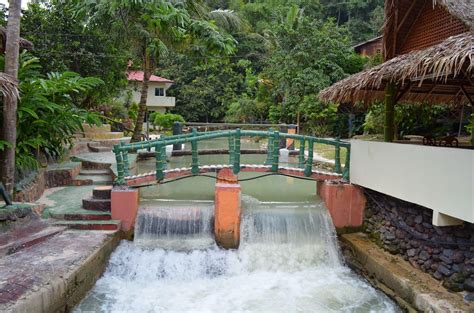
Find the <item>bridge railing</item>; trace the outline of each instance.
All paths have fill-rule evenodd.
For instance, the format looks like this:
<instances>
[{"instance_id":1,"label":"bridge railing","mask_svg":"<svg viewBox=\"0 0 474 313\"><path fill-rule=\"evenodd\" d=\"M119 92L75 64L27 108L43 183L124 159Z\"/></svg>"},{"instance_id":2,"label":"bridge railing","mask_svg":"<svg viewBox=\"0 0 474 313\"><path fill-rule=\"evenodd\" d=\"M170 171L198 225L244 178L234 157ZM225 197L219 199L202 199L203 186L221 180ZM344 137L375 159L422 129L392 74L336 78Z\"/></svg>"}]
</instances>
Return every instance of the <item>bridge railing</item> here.
<instances>
[{"instance_id":1,"label":"bridge railing","mask_svg":"<svg viewBox=\"0 0 474 313\"><path fill-rule=\"evenodd\" d=\"M338 139L327 139L309 136L295 134L281 133L271 129L267 131L245 130L240 129L205 132L199 132L194 128L191 133L167 137L163 136L159 139L127 144L123 143L114 146L113 150L116 156L117 170L117 177L116 184L121 185L125 184L125 177L130 176L128 154L130 152L134 152L140 149L149 149L154 148L155 152L156 168L156 180L161 181L165 178L166 158L166 145L178 145L186 143L191 143L191 173L195 175L199 174L199 168L198 145L199 141L210 140L220 138L228 138L229 150L229 165L232 166L234 174L238 174L241 169L240 157L241 153L241 137L253 137L268 138L268 144L265 165L271 166L271 172L278 172L280 153L279 143L281 138L290 139L299 142L298 156L297 157L298 162L297 167L304 170L304 175L308 177L312 175L313 159L316 144L323 144L333 146L335 150L334 167L334 173L341 174L344 180L349 180L350 164L350 143L342 141ZM346 149L346 154L345 163L342 167L341 160L341 149Z\"/></svg>"}]
</instances>

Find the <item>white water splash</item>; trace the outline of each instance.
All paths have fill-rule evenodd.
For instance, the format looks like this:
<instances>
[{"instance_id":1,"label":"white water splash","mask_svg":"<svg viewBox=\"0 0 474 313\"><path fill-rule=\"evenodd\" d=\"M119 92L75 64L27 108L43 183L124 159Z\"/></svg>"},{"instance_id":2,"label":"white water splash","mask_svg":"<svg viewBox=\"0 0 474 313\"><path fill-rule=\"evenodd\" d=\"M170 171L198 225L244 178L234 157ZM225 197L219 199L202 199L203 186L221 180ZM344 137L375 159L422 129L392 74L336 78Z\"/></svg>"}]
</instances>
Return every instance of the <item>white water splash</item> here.
<instances>
[{"instance_id":1,"label":"white water splash","mask_svg":"<svg viewBox=\"0 0 474 313\"><path fill-rule=\"evenodd\" d=\"M244 200L244 214L241 227L242 231L241 245L238 250L230 251L220 249L213 244L207 248L184 251L167 250L162 248L144 249L124 240L113 254L106 272L75 312L309 312L394 312L399 310L389 299L371 287L342 264L333 227L326 209L319 205L299 203L261 203L246 196ZM202 232L193 232L197 236L202 236ZM174 234L170 241L177 242Z\"/></svg>"}]
</instances>

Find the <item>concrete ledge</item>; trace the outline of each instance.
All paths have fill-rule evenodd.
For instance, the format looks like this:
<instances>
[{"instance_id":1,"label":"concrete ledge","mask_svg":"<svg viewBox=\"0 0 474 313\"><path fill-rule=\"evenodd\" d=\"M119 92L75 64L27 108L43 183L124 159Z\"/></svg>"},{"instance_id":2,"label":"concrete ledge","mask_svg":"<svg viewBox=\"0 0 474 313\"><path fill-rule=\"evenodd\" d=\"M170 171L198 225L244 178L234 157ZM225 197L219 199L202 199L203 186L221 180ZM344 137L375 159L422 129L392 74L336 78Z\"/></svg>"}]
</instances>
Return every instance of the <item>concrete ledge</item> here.
<instances>
[{"instance_id":1,"label":"concrete ledge","mask_svg":"<svg viewBox=\"0 0 474 313\"><path fill-rule=\"evenodd\" d=\"M359 233L353 234L345 234L341 236L342 243L349 246L352 253L347 262L361 270L364 275L378 287L397 300L401 306L410 311L410 306L417 310L425 312L472 312L472 306L463 301L462 293L452 293L448 291L437 281L428 274L414 268L407 262L398 256L392 255L376 246L365 234Z\"/></svg>"},{"instance_id":2,"label":"concrete ledge","mask_svg":"<svg viewBox=\"0 0 474 313\"><path fill-rule=\"evenodd\" d=\"M31 248L3 258L0 262L0 312L52 312L68 312L78 303L93 286L105 269L110 255L115 248L119 241L119 233L89 232L67 231Z\"/></svg>"}]
</instances>

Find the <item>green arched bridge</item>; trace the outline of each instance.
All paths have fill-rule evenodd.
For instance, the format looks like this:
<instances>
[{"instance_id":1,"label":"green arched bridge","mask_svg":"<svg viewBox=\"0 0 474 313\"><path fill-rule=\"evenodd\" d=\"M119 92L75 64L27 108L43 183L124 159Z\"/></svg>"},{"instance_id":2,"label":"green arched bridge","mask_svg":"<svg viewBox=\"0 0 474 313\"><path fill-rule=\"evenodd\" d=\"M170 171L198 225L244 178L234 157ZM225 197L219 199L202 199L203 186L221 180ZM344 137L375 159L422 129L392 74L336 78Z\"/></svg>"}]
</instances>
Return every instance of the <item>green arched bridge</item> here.
<instances>
[{"instance_id":1,"label":"green arched bridge","mask_svg":"<svg viewBox=\"0 0 474 313\"><path fill-rule=\"evenodd\" d=\"M196 176L204 173L215 172L225 168L231 168L234 174L242 172L266 172L298 177L304 177L315 180L330 180L349 181L350 153L350 143L338 140L326 139L295 134L281 133L273 130L265 131L244 130L238 129L232 130L205 132L198 132L194 129L191 133L166 137L164 136L156 140L145 141L127 144L114 145L117 167L117 174L116 185L140 186L144 184L159 183L167 179L189 176ZM199 142L219 138L228 138L228 164L200 165L199 160ZM264 164L241 164L240 158L241 154L241 137L256 137L268 139L267 157ZM137 175L130 175L128 153L135 152L141 149L155 149L156 171ZM191 143L191 167L170 169L166 169L167 160L166 151L166 145L181 145L179 144ZM316 144L332 145L335 150L335 160L333 169L328 171L318 170L313 167L314 148ZM280 149L279 145L280 139L292 139L299 144L297 159L298 163L295 167L280 166ZM345 166L341 165L341 149L346 149Z\"/></svg>"}]
</instances>

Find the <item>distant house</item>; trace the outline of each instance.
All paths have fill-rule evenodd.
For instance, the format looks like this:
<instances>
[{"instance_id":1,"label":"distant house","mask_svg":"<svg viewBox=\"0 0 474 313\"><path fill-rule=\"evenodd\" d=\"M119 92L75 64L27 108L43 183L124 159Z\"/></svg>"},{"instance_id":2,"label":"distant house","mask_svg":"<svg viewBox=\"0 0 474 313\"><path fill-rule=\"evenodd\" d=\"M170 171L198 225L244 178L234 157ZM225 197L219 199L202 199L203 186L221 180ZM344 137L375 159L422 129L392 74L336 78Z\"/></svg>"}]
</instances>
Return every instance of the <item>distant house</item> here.
<instances>
[{"instance_id":1,"label":"distant house","mask_svg":"<svg viewBox=\"0 0 474 313\"><path fill-rule=\"evenodd\" d=\"M383 45L383 36L379 36L359 44L353 47L355 52L359 54L364 56L373 57L377 55L382 55Z\"/></svg>"},{"instance_id":2,"label":"distant house","mask_svg":"<svg viewBox=\"0 0 474 313\"><path fill-rule=\"evenodd\" d=\"M165 113L167 108L171 108L175 106L175 97L167 97L166 94L167 90L173 85L173 81L168 79L153 75L150 78L147 99L147 107L149 111L154 111L158 112ZM131 92L131 101L136 103L140 103L140 94L144 75L143 71L130 71L127 78L129 82L129 87L128 91Z\"/></svg>"}]
</instances>

